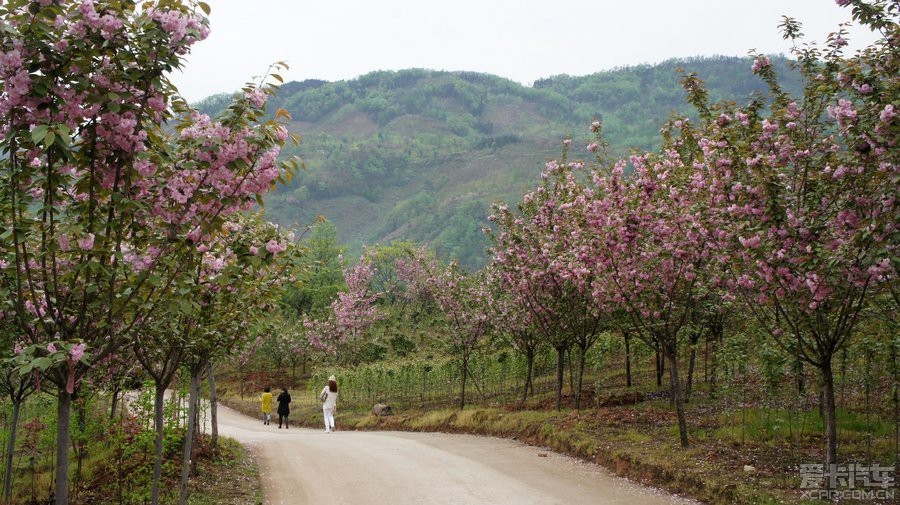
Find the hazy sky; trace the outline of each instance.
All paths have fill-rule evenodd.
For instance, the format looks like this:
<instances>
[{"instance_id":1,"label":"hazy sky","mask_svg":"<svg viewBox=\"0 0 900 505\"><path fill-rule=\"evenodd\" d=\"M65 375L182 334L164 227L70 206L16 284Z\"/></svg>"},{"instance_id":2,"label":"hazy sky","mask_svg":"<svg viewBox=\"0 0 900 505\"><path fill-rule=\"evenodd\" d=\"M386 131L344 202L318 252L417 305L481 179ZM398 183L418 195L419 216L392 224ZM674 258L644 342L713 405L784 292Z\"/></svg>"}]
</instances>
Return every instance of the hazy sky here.
<instances>
[{"instance_id":1,"label":"hazy sky","mask_svg":"<svg viewBox=\"0 0 900 505\"><path fill-rule=\"evenodd\" d=\"M787 53L789 46L776 30L783 14L802 20L808 39L820 41L841 22L849 20L851 11L836 6L834 0L372 0L206 0L212 9L210 38L196 45L183 72L174 79L188 100L196 100L214 93L237 90L246 80L263 73L271 62L285 59L292 68L283 76L290 81L311 78L331 80L349 79L374 70L394 70L414 67L447 70L467 70L493 73L528 85L538 78L559 74L583 75L618 66L657 62L668 58L701 55L744 55L752 48L768 53ZM851 48L873 39L869 32L851 28Z\"/></svg>"}]
</instances>

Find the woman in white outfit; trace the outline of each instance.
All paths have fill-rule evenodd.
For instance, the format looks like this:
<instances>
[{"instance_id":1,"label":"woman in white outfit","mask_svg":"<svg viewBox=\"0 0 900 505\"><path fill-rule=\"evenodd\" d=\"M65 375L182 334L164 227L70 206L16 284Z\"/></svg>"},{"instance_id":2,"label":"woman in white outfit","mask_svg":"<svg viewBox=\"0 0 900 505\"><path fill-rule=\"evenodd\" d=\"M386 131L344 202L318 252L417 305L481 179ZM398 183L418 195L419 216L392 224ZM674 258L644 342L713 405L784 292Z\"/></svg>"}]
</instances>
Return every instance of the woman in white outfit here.
<instances>
[{"instance_id":1,"label":"woman in white outfit","mask_svg":"<svg viewBox=\"0 0 900 505\"><path fill-rule=\"evenodd\" d=\"M336 410L336 403L338 395L338 389L335 376L331 375L326 386L325 386L320 394L320 398L323 403L323 411L325 426L325 432L328 433L335 429L334 415Z\"/></svg>"}]
</instances>

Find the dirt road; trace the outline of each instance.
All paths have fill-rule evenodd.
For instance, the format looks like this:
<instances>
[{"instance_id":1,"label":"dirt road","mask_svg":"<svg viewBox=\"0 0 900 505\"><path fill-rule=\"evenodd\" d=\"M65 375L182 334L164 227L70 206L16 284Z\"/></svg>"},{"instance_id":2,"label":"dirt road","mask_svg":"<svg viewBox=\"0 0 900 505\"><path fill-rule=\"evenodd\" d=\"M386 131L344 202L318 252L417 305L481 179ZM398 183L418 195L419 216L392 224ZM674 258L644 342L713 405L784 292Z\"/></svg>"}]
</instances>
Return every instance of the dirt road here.
<instances>
[{"instance_id":1,"label":"dirt road","mask_svg":"<svg viewBox=\"0 0 900 505\"><path fill-rule=\"evenodd\" d=\"M446 504L460 505L601 504L642 505L691 502L613 476L596 466L508 440L462 435L392 432L335 432L330 434L310 429L279 430L276 423L266 427L259 421L219 406L220 433L235 438L251 447L258 456L267 504L275 505L333 504L338 505L396 504L401 505Z\"/></svg>"}]
</instances>

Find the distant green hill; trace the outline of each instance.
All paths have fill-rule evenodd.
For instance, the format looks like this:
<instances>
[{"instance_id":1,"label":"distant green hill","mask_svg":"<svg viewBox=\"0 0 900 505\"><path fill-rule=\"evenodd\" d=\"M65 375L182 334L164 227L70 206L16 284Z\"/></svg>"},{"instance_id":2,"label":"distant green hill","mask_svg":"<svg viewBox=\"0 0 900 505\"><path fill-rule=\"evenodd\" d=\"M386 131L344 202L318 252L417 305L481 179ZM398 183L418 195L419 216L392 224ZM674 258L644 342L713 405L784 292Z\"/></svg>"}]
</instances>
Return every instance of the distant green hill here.
<instances>
[{"instance_id":1,"label":"distant green hill","mask_svg":"<svg viewBox=\"0 0 900 505\"><path fill-rule=\"evenodd\" d=\"M266 198L266 213L271 220L287 226L308 224L320 214L333 221L352 252L364 244L382 243L401 238L430 244L441 255L473 267L483 264L486 241L481 231L491 201L515 199L533 184L546 160L560 155L562 137L572 135L575 157L584 157L589 124L595 117L603 120L607 140L620 155L633 148L645 150L657 147L659 125L674 111L689 112L676 68L698 73L709 87L711 98L745 101L755 92L765 92L764 85L751 74L749 58L716 57L666 61L660 64L629 67L578 77L564 75L541 79L530 88L494 75L471 72L448 72L417 69L373 72L349 81L329 82L314 80L286 83L269 106L287 109L295 120L293 127L304 139L302 146L285 151L302 157L309 168L287 187L282 187ZM799 89L800 83L783 58L774 58L789 90ZM208 97L199 106L214 110L226 102L228 96Z\"/></svg>"}]
</instances>

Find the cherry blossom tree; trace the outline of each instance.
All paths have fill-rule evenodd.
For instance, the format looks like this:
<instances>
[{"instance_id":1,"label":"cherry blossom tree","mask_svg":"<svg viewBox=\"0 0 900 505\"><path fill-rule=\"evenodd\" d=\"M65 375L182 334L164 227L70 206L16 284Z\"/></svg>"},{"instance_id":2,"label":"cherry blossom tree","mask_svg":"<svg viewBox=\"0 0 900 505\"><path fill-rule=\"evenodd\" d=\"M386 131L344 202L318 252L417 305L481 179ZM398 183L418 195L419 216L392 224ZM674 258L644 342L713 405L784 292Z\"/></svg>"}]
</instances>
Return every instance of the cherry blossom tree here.
<instances>
[{"instance_id":1,"label":"cherry blossom tree","mask_svg":"<svg viewBox=\"0 0 900 505\"><path fill-rule=\"evenodd\" d=\"M492 301L488 287L481 273L469 274L462 272L456 263L451 263L447 269L430 278L430 283L434 297L442 311L445 319L452 329L445 339L445 343L451 354L460 357L461 367L461 377L460 405L461 410L465 406L466 384L470 372L468 364L473 353L478 350L492 329L491 305Z\"/></svg>"},{"instance_id":2,"label":"cherry blossom tree","mask_svg":"<svg viewBox=\"0 0 900 505\"><path fill-rule=\"evenodd\" d=\"M163 412L164 394L180 369L187 367L191 377L189 412L196 412L201 374L214 374L213 364L216 359L240 350L245 347L250 325L269 318L273 298L277 297L282 286L293 276L299 252L291 235L285 234L277 227L265 222L257 215L233 215L224 223L220 235L199 247L186 250L181 261L191 266L191 274L176 280L170 287L172 291L167 304L158 311L149 323L132 332L131 349L136 360L155 384L154 415L156 430L154 472L150 502L158 503L162 465L164 424ZM215 381L211 375L211 409L213 429L216 433L216 399L213 393ZM189 414L185 450L186 455L193 442L193 417Z\"/></svg>"},{"instance_id":3,"label":"cherry blossom tree","mask_svg":"<svg viewBox=\"0 0 900 505\"><path fill-rule=\"evenodd\" d=\"M9 432L4 461L6 470L4 474L3 489L3 501L9 501L11 494L13 463L15 451L19 416L22 404L36 391L36 383L30 374L21 374L18 369L19 362L15 359L17 352L21 352L24 343L16 339L21 332L16 326L16 319L0 314L0 360L0 393L11 402L11 410L9 416ZM0 287L11 284L10 273L0 271L0 275L8 276L0 283Z\"/></svg>"},{"instance_id":4,"label":"cherry blossom tree","mask_svg":"<svg viewBox=\"0 0 900 505\"><path fill-rule=\"evenodd\" d=\"M291 369L291 386L296 382L297 366L305 363L309 358L311 347L303 321L295 316L294 311L282 306L268 319L255 328L256 340L253 351L256 355L266 359L265 363L272 363L277 370L282 370L286 362Z\"/></svg>"},{"instance_id":5,"label":"cherry blossom tree","mask_svg":"<svg viewBox=\"0 0 900 505\"><path fill-rule=\"evenodd\" d=\"M190 280L192 297L188 304L180 303L173 314L180 327L173 333L182 337L183 365L189 372L191 378L187 432L185 437L180 495L182 503L186 503L189 472L196 417L199 404L200 383L203 373L215 373L211 366L217 359L239 352L246 342L250 326L259 321L269 319L275 310L275 301L281 295L286 284L294 278L300 253L292 233L285 233L278 227L262 220L260 216L243 216L235 215L223 225L222 231L215 240L198 248L192 258L186 259L192 266L195 273ZM157 408L157 419L162 420L161 403ZM215 414L215 397L211 401L211 413ZM157 441L162 434L158 430Z\"/></svg>"},{"instance_id":6,"label":"cherry blossom tree","mask_svg":"<svg viewBox=\"0 0 900 505\"><path fill-rule=\"evenodd\" d=\"M577 163L549 162L540 189L525 196L520 215L499 204L493 259L506 284L520 292L548 339L559 338L570 314L604 314L660 346L668 363L682 446L688 443L679 376L678 351L684 329L707 317L717 326L725 315L712 306L740 297L757 320L784 349L821 371L827 426L826 463L836 463L836 432L832 359L847 344L864 309L876 298L895 299L898 165L897 76L898 5L894 2L837 1L851 8L854 19L882 34L880 41L852 56L845 56L846 34L842 29L830 36L824 49L808 44L796 48L797 66L807 81L803 96L796 100L781 89L769 58L756 54L752 69L770 86L770 102L757 98L744 107L729 103L711 105L701 81L693 74L684 78L689 101L698 109L699 124L676 116L662 128L663 149L611 164L600 155L587 185L564 171L579 167ZM782 25L787 39L800 40L800 24L788 17ZM593 296L593 304L569 305L587 290ZM603 153L601 140L587 146L590 152ZM553 344L561 355L564 339ZM556 221L554 213L568 216Z\"/></svg>"},{"instance_id":7,"label":"cherry blossom tree","mask_svg":"<svg viewBox=\"0 0 900 505\"><path fill-rule=\"evenodd\" d=\"M179 253L215 237L225 216L250 209L283 171L295 169L294 162L276 162L280 147L288 136L282 112L266 120L264 105L273 88L248 85L221 117L214 119L190 110L167 78L167 72L179 68L191 45L207 36L206 4L185 0L146 2L139 8L131 2L57 0L37 2L11 0L0 7L4 28L0 44L0 148L4 153L0 175L0 267L3 271L2 317L12 318L25 346L18 358L22 374L38 372L59 385L55 503L62 504L68 501L68 442L72 394L92 365L119 351L129 340L129 334L147 323L169 293L168 287L185 272Z\"/></svg>"},{"instance_id":8,"label":"cherry blossom tree","mask_svg":"<svg viewBox=\"0 0 900 505\"><path fill-rule=\"evenodd\" d=\"M679 373L678 347L686 328L703 301L721 281L716 274L722 261L726 261L725 242L716 232L718 228L698 196L709 182L690 160L671 148L658 155L650 154L630 157L634 175L624 178L625 161L617 162L608 175L596 172L594 181L599 198L591 202L588 237L591 253L587 263L595 269L593 292L600 306L621 308L624 317L647 343L658 342L669 365L670 387L676 410L682 447L689 444Z\"/></svg>"},{"instance_id":9,"label":"cherry blossom tree","mask_svg":"<svg viewBox=\"0 0 900 505\"><path fill-rule=\"evenodd\" d=\"M700 82L690 76L686 81L691 98L702 114L703 124L695 131L682 135L684 144L694 144L714 186L709 204L726 224L732 252L728 284L734 294L742 298L759 324L785 349L821 372L826 426L825 464L837 463L837 437L832 363L835 355L850 342L863 312L878 295L892 289L897 277L898 211L897 200L900 160L897 145L899 122L896 117L898 90L898 19L900 8L895 2L879 3L845 0L836 3L851 8L854 19L884 35L873 45L852 56L845 56L846 33L842 30L830 35L824 47L808 44L796 47L797 67L808 82L802 97L794 98L782 90L769 58L756 54L752 68L770 87L769 113L763 115L758 102L745 107L708 105ZM800 41L800 24L787 17L782 25L786 39Z\"/></svg>"},{"instance_id":10,"label":"cherry blossom tree","mask_svg":"<svg viewBox=\"0 0 900 505\"><path fill-rule=\"evenodd\" d=\"M473 274L462 271L455 262L444 267L427 253L424 249L418 249L407 258L398 258L398 274L408 290L420 298L427 297L434 301L440 310L441 317L450 330L440 339L450 354L460 358L460 409L465 408L467 379L470 374L468 365L472 355L483 343L486 336L493 330L493 300L491 296L490 287L483 271Z\"/></svg>"},{"instance_id":11,"label":"cherry blossom tree","mask_svg":"<svg viewBox=\"0 0 900 505\"><path fill-rule=\"evenodd\" d=\"M19 373L16 361L13 358L13 349L15 344L11 342L5 342L4 348L7 352L0 362L0 392L11 404L8 439L5 455L5 468L3 484L3 500L9 502L11 495L13 464L13 460L15 453L19 416L22 404L36 391L36 384L31 375L23 375ZM16 334L11 332L4 332L6 338Z\"/></svg>"},{"instance_id":12,"label":"cherry blossom tree","mask_svg":"<svg viewBox=\"0 0 900 505\"><path fill-rule=\"evenodd\" d=\"M575 407L580 408L581 392L586 353L596 342L602 332L609 328L612 321L594 295L595 269L589 264L593 246L584 240L588 203L595 198L595 190L585 184L587 173L583 161L567 161L569 142L567 138L562 161L549 161L541 175L542 183L536 190L525 195L517 213L504 204L494 205L490 219L498 224L498 232L487 231L493 239L492 262L503 287L514 292L531 313L536 326L546 342L557 351L557 409L561 408L565 355L573 345L579 349L579 364L575 389ZM589 149L603 155L600 143L591 143Z\"/></svg>"},{"instance_id":13,"label":"cherry blossom tree","mask_svg":"<svg viewBox=\"0 0 900 505\"><path fill-rule=\"evenodd\" d=\"M535 357L544 344L540 334L537 330L532 312L528 310L527 304L524 299L519 298L517 293L506 289L501 277L495 271L489 270L486 274L488 284L491 290L491 306L493 310L492 317L495 330L510 346L525 357L526 363L526 375L523 387L522 398L523 403L527 400L529 392L533 393L533 368Z\"/></svg>"},{"instance_id":14,"label":"cherry blossom tree","mask_svg":"<svg viewBox=\"0 0 900 505\"><path fill-rule=\"evenodd\" d=\"M356 266L344 269L344 279L347 287L346 291L338 292L337 297L331 304L330 309L322 316L316 319L304 315L303 324L306 329L309 342L312 346L332 356L340 363L353 363L356 359L361 346L365 343L371 326L384 317L383 310L376 304L382 293L372 291L372 281L375 271L371 263L371 253L364 253Z\"/></svg>"}]
</instances>

